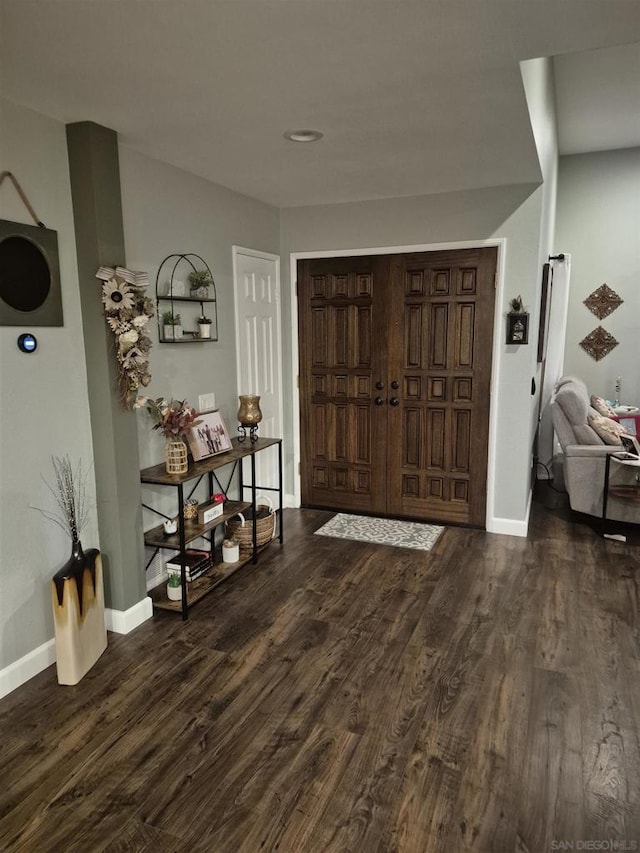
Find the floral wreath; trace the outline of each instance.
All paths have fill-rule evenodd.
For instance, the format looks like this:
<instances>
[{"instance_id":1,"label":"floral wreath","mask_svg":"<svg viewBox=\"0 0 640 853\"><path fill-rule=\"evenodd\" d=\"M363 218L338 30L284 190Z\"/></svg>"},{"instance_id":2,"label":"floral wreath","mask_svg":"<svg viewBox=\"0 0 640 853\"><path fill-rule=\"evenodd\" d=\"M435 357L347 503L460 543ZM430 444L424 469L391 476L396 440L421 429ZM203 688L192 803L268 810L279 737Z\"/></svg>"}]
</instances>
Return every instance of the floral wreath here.
<instances>
[{"instance_id":1,"label":"floral wreath","mask_svg":"<svg viewBox=\"0 0 640 853\"><path fill-rule=\"evenodd\" d=\"M102 299L107 323L114 336L118 373L118 390L123 407L127 410L133 410L140 386L147 387L151 381L149 366L151 343L149 332L149 322L154 315L154 304L145 293L149 278L146 273L133 271L120 267L115 268L101 267L96 274L96 278L102 280Z\"/></svg>"}]
</instances>

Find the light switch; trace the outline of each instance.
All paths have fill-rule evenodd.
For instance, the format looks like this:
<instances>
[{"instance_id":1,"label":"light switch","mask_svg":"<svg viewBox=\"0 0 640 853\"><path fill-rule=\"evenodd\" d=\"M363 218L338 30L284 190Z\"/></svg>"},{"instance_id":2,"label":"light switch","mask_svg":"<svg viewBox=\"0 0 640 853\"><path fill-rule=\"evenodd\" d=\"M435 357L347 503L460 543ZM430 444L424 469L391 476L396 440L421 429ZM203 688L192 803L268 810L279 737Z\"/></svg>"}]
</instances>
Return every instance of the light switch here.
<instances>
[{"instance_id":1,"label":"light switch","mask_svg":"<svg viewBox=\"0 0 640 853\"><path fill-rule=\"evenodd\" d=\"M199 395L199 412L203 412L211 410L216 408L215 399L215 393L211 392L203 395Z\"/></svg>"}]
</instances>

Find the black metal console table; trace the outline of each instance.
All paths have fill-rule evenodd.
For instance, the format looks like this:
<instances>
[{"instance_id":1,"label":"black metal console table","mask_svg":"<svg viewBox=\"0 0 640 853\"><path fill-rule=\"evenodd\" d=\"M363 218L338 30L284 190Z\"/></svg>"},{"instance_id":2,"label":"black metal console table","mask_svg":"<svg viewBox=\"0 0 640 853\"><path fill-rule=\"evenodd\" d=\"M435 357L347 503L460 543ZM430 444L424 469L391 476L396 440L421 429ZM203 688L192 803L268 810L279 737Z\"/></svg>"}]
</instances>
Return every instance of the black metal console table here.
<instances>
[{"instance_id":1,"label":"black metal console table","mask_svg":"<svg viewBox=\"0 0 640 853\"><path fill-rule=\"evenodd\" d=\"M282 438L260 438L254 443L243 444L234 437L231 450L211 458L192 463L187 473L179 475L167 475L164 463L141 470L141 483L176 487L178 497L178 531L172 535L165 535L163 523L145 532L144 537L145 545L155 549L154 554L147 566L160 549L178 550L180 555L184 555L187 544L202 537L209 540L212 559L214 555L213 531L236 514L251 507L255 519L256 507L256 495L258 491L273 491L279 494L278 527L278 536L280 543L284 543L283 514L283 477ZM170 601L166 595L166 587L164 583L149 591L155 608L181 612L183 620L187 620L189 608L245 564L251 561L255 564L258 560L257 531L254 523L252 549L247 552L241 552L239 562L231 564L215 563L202 576L191 582L187 582L185 562L181 562L181 601ZM195 490L203 477L208 477L209 494L214 493L214 485L222 492L226 494L237 470L239 478L239 501L225 501L224 513L206 524L186 523L184 519L185 485L195 480L191 493ZM278 488L256 484L256 454L272 446L278 447ZM226 488L221 484L216 472L229 465L233 466L228 474ZM242 461L246 458L250 458L250 481L245 483ZM250 501L243 501L246 492L250 492ZM154 508L143 504L145 508L160 515Z\"/></svg>"}]
</instances>

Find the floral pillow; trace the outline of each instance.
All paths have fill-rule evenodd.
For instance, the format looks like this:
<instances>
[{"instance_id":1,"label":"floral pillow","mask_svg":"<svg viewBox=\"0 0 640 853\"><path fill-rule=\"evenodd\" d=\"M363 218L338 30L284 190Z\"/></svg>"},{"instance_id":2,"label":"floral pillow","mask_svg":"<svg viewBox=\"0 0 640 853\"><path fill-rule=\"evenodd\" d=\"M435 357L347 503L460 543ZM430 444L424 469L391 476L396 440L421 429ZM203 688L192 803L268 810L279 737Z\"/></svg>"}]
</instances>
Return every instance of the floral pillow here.
<instances>
[{"instance_id":1,"label":"floral pillow","mask_svg":"<svg viewBox=\"0 0 640 853\"><path fill-rule=\"evenodd\" d=\"M628 435L627 430L619 423L609 418L598 415L588 417L589 424L604 442L609 445L621 445L620 435Z\"/></svg>"},{"instance_id":2,"label":"floral pillow","mask_svg":"<svg viewBox=\"0 0 640 853\"><path fill-rule=\"evenodd\" d=\"M614 417L616 413L608 404L604 398L598 396L592 395L590 401L593 408L601 415L608 418Z\"/></svg>"}]
</instances>

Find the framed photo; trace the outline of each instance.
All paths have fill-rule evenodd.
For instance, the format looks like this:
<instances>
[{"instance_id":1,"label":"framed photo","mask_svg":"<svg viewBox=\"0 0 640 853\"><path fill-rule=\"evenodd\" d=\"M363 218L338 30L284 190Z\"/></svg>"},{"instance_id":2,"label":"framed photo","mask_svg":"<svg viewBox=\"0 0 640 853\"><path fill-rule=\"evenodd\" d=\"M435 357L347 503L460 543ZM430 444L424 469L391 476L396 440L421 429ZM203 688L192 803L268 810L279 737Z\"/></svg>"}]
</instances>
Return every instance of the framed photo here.
<instances>
[{"instance_id":1,"label":"framed photo","mask_svg":"<svg viewBox=\"0 0 640 853\"><path fill-rule=\"evenodd\" d=\"M529 317L529 313L507 313L507 319L506 344L528 344L528 339Z\"/></svg>"},{"instance_id":2,"label":"framed photo","mask_svg":"<svg viewBox=\"0 0 640 853\"><path fill-rule=\"evenodd\" d=\"M546 355L550 313L553 277L550 263L544 263L543 269L541 299L538 340L537 359L538 364L546 360Z\"/></svg>"},{"instance_id":3,"label":"framed photo","mask_svg":"<svg viewBox=\"0 0 640 853\"><path fill-rule=\"evenodd\" d=\"M197 414L199 423L191 428L188 437L189 445L194 461L198 461L228 451L232 449L232 443L227 429L219 410L215 409Z\"/></svg>"}]
</instances>

